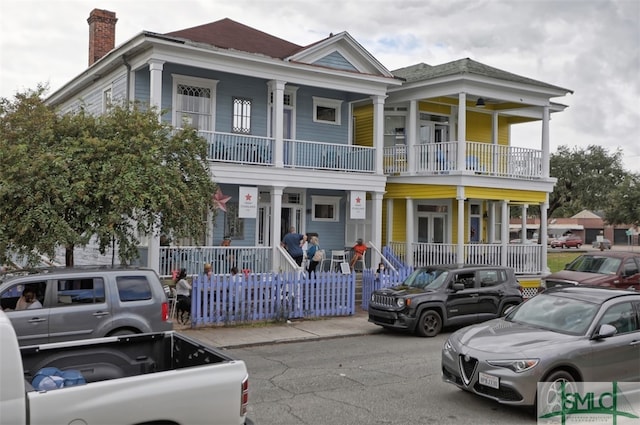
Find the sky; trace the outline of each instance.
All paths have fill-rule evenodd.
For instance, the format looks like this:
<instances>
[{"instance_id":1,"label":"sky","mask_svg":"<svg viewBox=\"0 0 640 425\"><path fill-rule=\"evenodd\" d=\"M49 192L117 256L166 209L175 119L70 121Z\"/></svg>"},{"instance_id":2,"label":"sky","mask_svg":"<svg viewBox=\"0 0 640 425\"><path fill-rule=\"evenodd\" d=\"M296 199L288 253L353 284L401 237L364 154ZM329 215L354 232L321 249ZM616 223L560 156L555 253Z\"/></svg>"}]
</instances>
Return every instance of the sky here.
<instances>
[{"instance_id":1,"label":"sky","mask_svg":"<svg viewBox=\"0 0 640 425\"><path fill-rule=\"evenodd\" d=\"M86 69L88 64L88 17L94 7L116 12L116 47L142 31L165 33L228 18L299 45L307 45L345 30L388 69L392 70L422 62L437 65L464 58L571 90L573 94L552 100L569 106L564 112L553 114L550 126L550 145L552 154L560 145L582 150L591 145L603 145L611 154L620 149L626 171L640 172L640 0L324 0L319 2L314 0L94 0L1 0L0 5L0 97L11 98L18 92L36 88L37 84L48 84L50 94ZM541 127L538 123L513 126L512 145L541 149Z\"/></svg>"}]
</instances>

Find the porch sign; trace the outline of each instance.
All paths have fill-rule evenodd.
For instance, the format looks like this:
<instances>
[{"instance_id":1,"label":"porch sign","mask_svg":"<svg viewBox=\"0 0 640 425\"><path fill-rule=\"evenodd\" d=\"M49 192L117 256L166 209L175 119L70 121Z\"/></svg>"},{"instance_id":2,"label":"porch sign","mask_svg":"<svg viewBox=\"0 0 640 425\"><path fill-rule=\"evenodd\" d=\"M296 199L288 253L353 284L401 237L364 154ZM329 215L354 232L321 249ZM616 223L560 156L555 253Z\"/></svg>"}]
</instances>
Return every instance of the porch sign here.
<instances>
[{"instance_id":1,"label":"porch sign","mask_svg":"<svg viewBox=\"0 0 640 425\"><path fill-rule=\"evenodd\" d=\"M257 208L258 198L257 187L239 187L239 205L238 218L257 218Z\"/></svg>"},{"instance_id":2,"label":"porch sign","mask_svg":"<svg viewBox=\"0 0 640 425\"><path fill-rule=\"evenodd\" d=\"M350 219L366 219L366 193L363 191L351 191L350 200Z\"/></svg>"}]
</instances>

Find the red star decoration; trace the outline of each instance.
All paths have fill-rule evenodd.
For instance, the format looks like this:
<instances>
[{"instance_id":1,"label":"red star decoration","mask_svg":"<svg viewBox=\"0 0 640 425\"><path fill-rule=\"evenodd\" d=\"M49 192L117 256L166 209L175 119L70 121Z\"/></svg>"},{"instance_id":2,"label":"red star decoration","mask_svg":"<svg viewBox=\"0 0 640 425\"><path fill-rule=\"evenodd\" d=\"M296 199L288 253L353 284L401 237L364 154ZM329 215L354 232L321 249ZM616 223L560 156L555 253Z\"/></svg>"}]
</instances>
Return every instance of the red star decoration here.
<instances>
[{"instance_id":1,"label":"red star decoration","mask_svg":"<svg viewBox=\"0 0 640 425\"><path fill-rule=\"evenodd\" d=\"M248 192L245 196L245 200L249 202L250 200L251 202L252 197L250 193L249 195Z\"/></svg>"},{"instance_id":2,"label":"red star decoration","mask_svg":"<svg viewBox=\"0 0 640 425\"><path fill-rule=\"evenodd\" d=\"M227 212L226 208L226 204L231 198L231 196L225 195L222 192L220 188L218 188L216 192L213 196L214 206L216 209L220 209L224 211L225 212Z\"/></svg>"},{"instance_id":3,"label":"red star decoration","mask_svg":"<svg viewBox=\"0 0 640 425\"><path fill-rule=\"evenodd\" d=\"M359 197L356 198L356 202L358 205L361 201L361 198Z\"/></svg>"}]
</instances>

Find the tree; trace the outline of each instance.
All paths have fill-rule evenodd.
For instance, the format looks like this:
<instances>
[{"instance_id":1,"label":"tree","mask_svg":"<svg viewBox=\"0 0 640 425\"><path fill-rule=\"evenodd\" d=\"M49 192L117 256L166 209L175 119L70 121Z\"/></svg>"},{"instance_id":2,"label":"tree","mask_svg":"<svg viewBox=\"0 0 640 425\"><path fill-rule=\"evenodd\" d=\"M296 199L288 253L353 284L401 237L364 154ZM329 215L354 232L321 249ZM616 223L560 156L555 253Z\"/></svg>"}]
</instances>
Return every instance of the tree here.
<instances>
[{"instance_id":1,"label":"tree","mask_svg":"<svg viewBox=\"0 0 640 425\"><path fill-rule=\"evenodd\" d=\"M603 146L590 145L586 148L576 148L572 150L565 146L560 146L557 152L550 156L550 176L557 178L557 182L550 196L549 203L548 216L571 216L584 209L597 210L603 210L609 201L609 195L623 182L627 175L622 163L622 153L619 149L611 155Z\"/></svg>"},{"instance_id":2,"label":"tree","mask_svg":"<svg viewBox=\"0 0 640 425\"><path fill-rule=\"evenodd\" d=\"M41 99L46 87L40 86L35 90L17 94L14 101L0 98L0 217L0 255L14 253L33 259L42 254L52 257L57 246L66 247L66 265L73 266L73 247L86 245L92 237L96 237L102 254L114 243L118 246L120 260L127 264L138 257L139 236L152 234L170 234L177 238L198 237L204 233L203 214L208 211L214 212L212 196L215 189L206 160L206 141L193 129L175 130L159 120L157 110L139 105L113 105L105 115L94 116L82 111L61 115Z\"/></svg>"},{"instance_id":3,"label":"tree","mask_svg":"<svg viewBox=\"0 0 640 425\"><path fill-rule=\"evenodd\" d=\"M604 208L605 217L605 221L612 225L627 225L640 226L640 174L628 174L621 184L616 187L609 195L609 199Z\"/></svg>"}]
</instances>

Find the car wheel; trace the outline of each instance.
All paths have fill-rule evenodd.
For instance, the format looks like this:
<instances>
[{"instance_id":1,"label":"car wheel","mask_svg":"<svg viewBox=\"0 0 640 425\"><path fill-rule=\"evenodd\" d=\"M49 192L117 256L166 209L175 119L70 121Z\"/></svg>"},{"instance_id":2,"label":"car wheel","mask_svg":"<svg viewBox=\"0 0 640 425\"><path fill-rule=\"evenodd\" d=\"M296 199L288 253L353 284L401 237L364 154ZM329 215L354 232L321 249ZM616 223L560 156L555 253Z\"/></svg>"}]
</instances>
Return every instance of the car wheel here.
<instances>
[{"instance_id":1,"label":"car wheel","mask_svg":"<svg viewBox=\"0 0 640 425\"><path fill-rule=\"evenodd\" d=\"M567 245L566 244L562 244L562 248L565 249L567 248Z\"/></svg>"},{"instance_id":2,"label":"car wheel","mask_svg":"<svg viewBox=\"0 0 640 425\"><path fill-rule=\"evenodd\" d=\"M582 245L578 243L576 246L576 247L578 250L581 246Z\"/></svg>"},{"instance_id":3,"label":"car wheel","mask_svg":"<svg viewBox=\"0 0 640 425\"><path fill-rule=\"evenodd\" d=\"M442 328L442 319L436 311L432 310L427 310L422 313L419 320L417 325L416 332L419 336L426 337L433 337L439 334Z\"/></svg>"},{"instance_id":4,"label":"car wheel","mask_svg":"<svg viewBox=\"0 0 640 425\"><path fill-rule=\"evenodd\" d=\"M562 386L564 383L564 393L574 393L578 391L575 380L572 375L565 371L560 370L552 373L544 380L544 383L541 388L541 393L538 397L538 408L543 410L538 413L542 414L561 411L563 402L562 397Z\"/></svg>"}]
</instances>

